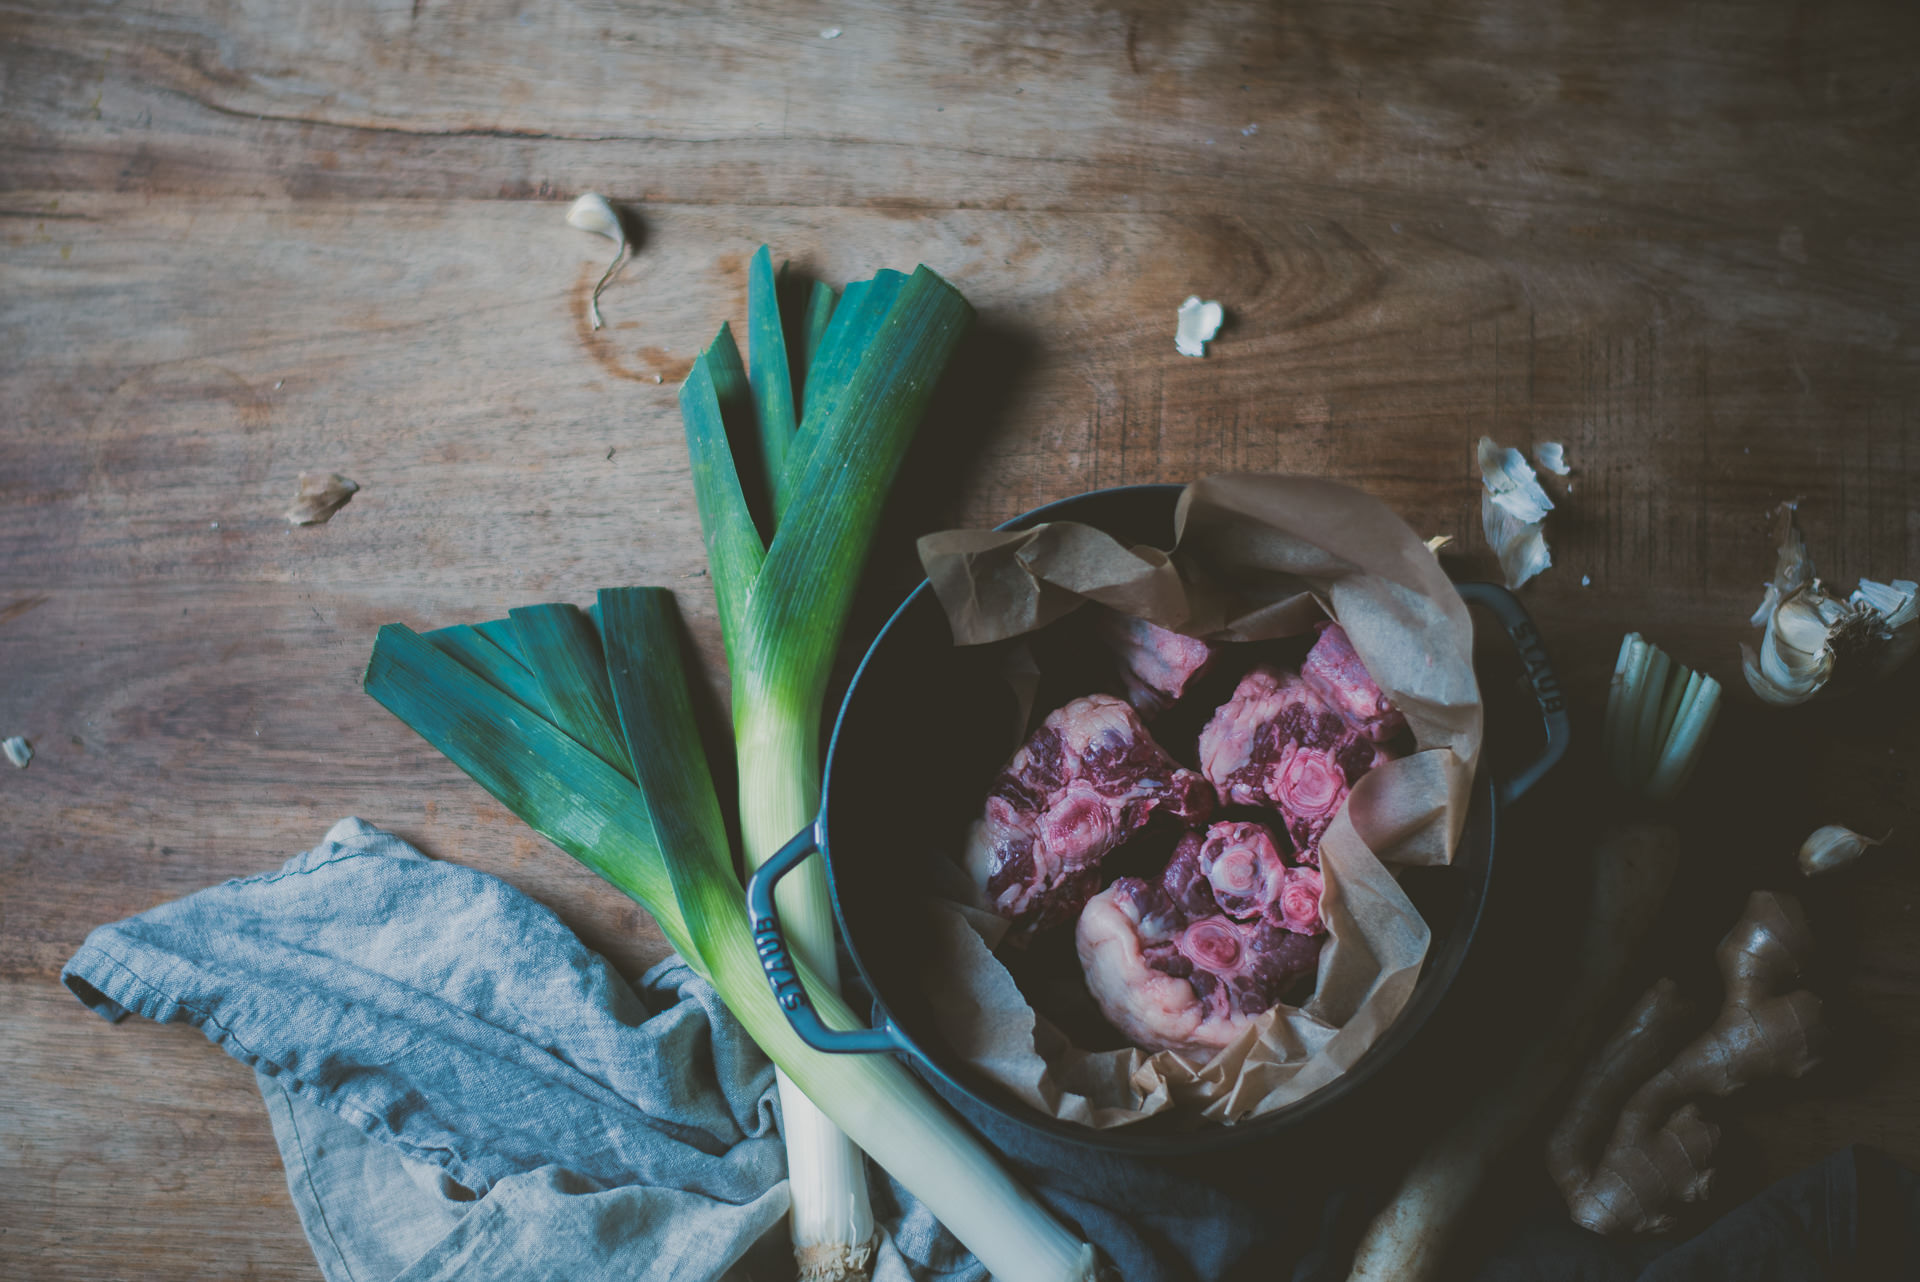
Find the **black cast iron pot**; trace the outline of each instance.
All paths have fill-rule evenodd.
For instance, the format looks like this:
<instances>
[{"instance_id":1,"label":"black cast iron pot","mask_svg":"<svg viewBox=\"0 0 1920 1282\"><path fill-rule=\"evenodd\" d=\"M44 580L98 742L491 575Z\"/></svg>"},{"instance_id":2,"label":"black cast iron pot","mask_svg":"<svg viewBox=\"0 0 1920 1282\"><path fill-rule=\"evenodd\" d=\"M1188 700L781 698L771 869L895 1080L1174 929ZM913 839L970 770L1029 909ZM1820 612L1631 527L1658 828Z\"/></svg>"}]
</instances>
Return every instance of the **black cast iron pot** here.
<instances>
[{"instance_id":1,"label":"black cast iron pot","mask_svg":"<svg viewBox=\"0 0 1920 1282\"><path fill-rule=\"evenodd\" d=\"M929 892L930 860L947 858L980 805L995 772L1005 763L1011 696L1001 674L977 647L956 647L932 587L923 581L879 631L845 695L828 753L819 819L753 873L747 888L756 941L775 993L800 1037L822 1052L903 1053L930 1083L1004 1150L1038 1161L1084 1159L1087 1150L1155 1158L1185 1157L1269 1141L1333 1110L1388 1067L1441 1006L1475 936L1493 872L1501 812L1530 788L1565 753L1570 729L1557 681L1526 611L1506 590L1487 584L1458 584L1463 599L1492 613L1516 649L1545 724L1544 742L1523 768L1497 780L1483 762L1455 858L1448 868L1408 869L1402 883L1432 929L1431 949L1412 994L1398 1018L1346 1074L1293 1104L1235 1126L1203 1125L1167 1114L1123 1127L1095 1130L1042 1115L966 1064L945 1040L920 986L925 957L918 907ZM823 856L842 939L873 999L873 1028L834 1031L823 1024L797 981L773 906L774 885L815 851ZM1144 485L1091 492L1038 508L999 527L1019 530L1045 521L1074 520L1100 527L1127 545L1171 546L1179 485Z\"/></svg>"}]
</instances>

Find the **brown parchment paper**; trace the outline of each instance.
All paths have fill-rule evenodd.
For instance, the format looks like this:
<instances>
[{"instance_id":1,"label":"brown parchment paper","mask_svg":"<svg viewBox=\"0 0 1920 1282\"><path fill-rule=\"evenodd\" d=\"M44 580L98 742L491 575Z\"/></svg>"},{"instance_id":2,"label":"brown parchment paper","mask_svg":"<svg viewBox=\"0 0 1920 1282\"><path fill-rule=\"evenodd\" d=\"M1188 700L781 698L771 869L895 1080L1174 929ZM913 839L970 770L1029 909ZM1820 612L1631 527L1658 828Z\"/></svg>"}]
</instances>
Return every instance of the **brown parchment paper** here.
<instances>
[{"instance_id":1,"label":"brown parchment paper","mask_svg":"<svg viewBox=\"0 0 1920 1282\"><path fill-rule=\"evenodd\" d=\"M1341 623L1371 675L1406 716L1417 750L1362 777L1321 842L1322 912L1331 936L1321 953L1314 996L1302 1007L1279 1006L1205 1062L1171 1052L1081 1050L1034 1011L994 952L1005 925L979 904L969 880L956 866L931 905L928 991L945 1033L969 1062L1037 1110L1095 1128L1122 1125L1174 1108L1225 1123L1275 1110L1329 1083L1355 1063L1405 1006L1428 948L1430 932L1392 874L1393 865L1448 863L1464 820L1481 743L1482 711L1472 665L1472 628L1464 604L1423 541L1385 505L1358 490L1316 478L1238 473L1210 477L1188 486L1178 502L1175 549L1129 548L1089 525L1054 523L1019 532L951 531L923 537L920 555L960 645L999 641L1040 628L1090 600L1207 639L1249 641L1300 634L1330 615Z\"/></svg>"}]
</instances>

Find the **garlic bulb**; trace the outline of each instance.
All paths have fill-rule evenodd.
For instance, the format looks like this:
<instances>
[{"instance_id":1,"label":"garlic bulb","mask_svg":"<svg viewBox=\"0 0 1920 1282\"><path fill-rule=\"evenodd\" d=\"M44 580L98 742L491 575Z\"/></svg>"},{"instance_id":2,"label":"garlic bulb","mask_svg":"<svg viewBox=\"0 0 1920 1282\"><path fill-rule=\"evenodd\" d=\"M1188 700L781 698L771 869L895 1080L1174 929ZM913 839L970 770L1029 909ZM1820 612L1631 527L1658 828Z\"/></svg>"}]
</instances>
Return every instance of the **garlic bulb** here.
<instances>
[{"instance_id":1,"label":"garlic bulb","mask_svg":"<svg viewBox=\"0 0 1920 1282\"><path fill-rule=\"evenodd\" d=\"M1840 825L1827 825L1815 830L1805 841L1798 852L1797 861L1802 874L1810 877L1834 870L1859 858L1870 847L1881 845L1885 839L1871 839Z\"/></svg>"},{"instance_id":2,"label":"garlic bulb","mask_svg":"<svg viewBox=\"0 0 1920 1282\"><path fill-rule=\"evenodd\" d=\"M1890 673L1920 648L1920 583L1904 580L1884 583L1863 579L1846 599L1829 593L1816 574L1801 533L1794 524L1795 504L1782 504L1783 529L1774 575L1751 622L1765 629L1758 649L1742 644L1743 671L1749 685L1763 701L1782 707L1804 703L1838 680L1843 684L1875 680Z\"/></svg>"}]
</instances>

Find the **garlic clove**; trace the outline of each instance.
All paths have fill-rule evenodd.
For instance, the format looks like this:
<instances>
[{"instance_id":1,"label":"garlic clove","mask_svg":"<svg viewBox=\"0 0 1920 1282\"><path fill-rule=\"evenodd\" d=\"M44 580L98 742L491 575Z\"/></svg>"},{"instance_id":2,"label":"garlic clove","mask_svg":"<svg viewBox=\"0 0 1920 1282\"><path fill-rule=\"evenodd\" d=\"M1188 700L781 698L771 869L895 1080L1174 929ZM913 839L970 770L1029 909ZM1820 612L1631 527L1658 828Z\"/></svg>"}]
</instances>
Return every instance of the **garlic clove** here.
<instances>
[{"instance_id":1,"label":"garlic clove","mask_svg":"<svg viewBox=\"0 0 1920 1282\"><path fill-rule=\"evenodd\" d=\"M1840 825L1826 825L1815 830L1803 843L1797 855L1797 862L1802 874L1809 877L1832 871L1856 860L1869 848L1883 844L1886 839L1871 839Z\"/></svg>"},{"instance_id":2,"label":"garlic clove","mask_svg":"<svg viewBox=\"0 0 1920 1282\"><path fill-rule=\"evenodd\" d=\"M1763 640L1759 655L1759 670L1766 682L1795 702L1809 698L1830 680L1833 666L1832 652L1825 649L1811 654L1780 641L1771 628Z\"/></svg>"},{"instance_id":3,"label":"garlic clove","mask_svg":"<svg viewBox=\"0 0 1920 1282\"><path fill-rule=\"evenodd\" d=\"M1814 655L1826 650L1829 631L1838 617L1827 608L1831 600L1816 590L1804 590L1781 602L1774 612L1770 627L1777 645Z\"/></svg>"},{"instance_id":4,"label":"garlic clove","mask_svg":"<svg viewBox=\"0 0 1920 1282\"><path fill-rule=\"evenodd\" d=\"M1815 689L1789 690L1778 685L1762 671L1759 655L1751 645L1741 643L1743 674L1750 688L1762 701L1775 706L1795 706L1804 702L1811 696Z\"/></svg>"},{"instance_id":5,"label":"garlic clove","mask_svg":"<svg viewBox=\"0 0 1920 1282\"><path fill-rule=\"evenodd\" d=\"M587 192L578 197L568 209L566 219L569 225L615 241L616 251L613 259L593 289L590 300L590 311L593 330L599 330L604 324L598 301L601 294L626 257L629 247L624 224L618 213L607 199L597 193Z\"/></svg>"},{"instance_id":6,"label":"garlic clove","mask_svg":"<svg viewBox=\"0 0 1920 1282\"><path fill-rule=\"evenodd\" d=\"M606 237L624 248L626 238L624 227L616 211L605 197L597 193L589 192L578 197L566 212L566 221L573 227Z\"/></svg>"}]
</instances>

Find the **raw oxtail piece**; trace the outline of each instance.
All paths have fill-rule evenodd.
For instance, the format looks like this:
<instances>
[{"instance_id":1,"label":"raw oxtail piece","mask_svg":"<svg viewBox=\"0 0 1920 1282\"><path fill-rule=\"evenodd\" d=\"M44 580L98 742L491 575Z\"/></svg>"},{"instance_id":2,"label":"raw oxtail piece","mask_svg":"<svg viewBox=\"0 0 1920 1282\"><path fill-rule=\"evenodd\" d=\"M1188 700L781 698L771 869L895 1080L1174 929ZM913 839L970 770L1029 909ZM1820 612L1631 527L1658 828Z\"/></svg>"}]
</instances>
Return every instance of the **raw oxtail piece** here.
<instances>
[{"instance_id":1,"label":"raw oxtail piece","mask_svg":"<svg viewBox=\"0 0 1920 1282\"><path fill-rule=\"evenodd\" d=\"M1279 1004L1290 985L1315 969L1324 935L1298 933L1263 917L1243 922L1219 912L1195 916L1164 887L1131 877L1119 879L1088 902L1077 923L1076 948L1090 990L1107 1019L1135 1044L1150 1049L1206 1053L1232 1043L1255 1018ZM1316 881L1314 917L1317 924L1317 874L1298 868Z\"/></svg>"},{"instance_id":2,"label":"raw oxtail piece","mask_svg":"<svg viewBox=\"0 0 1920 1282\"><path fill-rule=\"evenodd\" d=\"M1183 695L1191 682L1204 673L1214 658L1214 648L1206 642L1158 626L1146 620L1098 607L1093 626L1096 638L1118 660L1129 703L1144 717L1150 718L1167 709Z\"/></svg>"},{"instance_id":3,"label":"raw oxtail piece","mask_svg":"<svg viewBox=\"0 0 1920 1282\"><path fill-rule=\"evenodd\" d=\"M1267 828L1255 823L1227 822L1213 824L1204 835L1189 832L1177 847L1162 884L1179 899L1186 900L1189 893L1204 885L1218 909L1241 921L1261 917L1279 899L1287 868ZM1206 912L1197 894L1191 900L1190 912Z\"/></svg>"},{"instance_id":4,"label":"raw oxtail piece","mask_svg":"<svg viewBox=\"0 0 1920 1282\"><path fill-rule=\"evenodd\" d=\"M1395 755L1371 736L1399 728L1398 715L1355 659L1343 632L1335 624L1325 629L1306 662L1315 680L1262 665L1250 671L1199 734L1200 769L1225 803L1278 808L1302 861L1318 866L1318 843L1358 778ZM1331 689L1342 702L1336 707L1319 690Z\"/></svg>"},{"instance_id":5,"label":"raw oxtail piece","mask_svg":"<svg viewBox=\"0 0 1920 1282\"><path fill-rule=\"evenodd\" d=\"M1286 865L1270 831L1262 824L1230 821L1213 824L1204 834L1188 833L1179 844L1162 876L1162 889L1190 918L1221 914L1242 922L1266 921L1297 933L1312 935L1323 930L1318 912L1322 878L1316 869Z\"/></svg>"},{"instance_id":6,"label":"raw oxtail piece","mask_svg":"<svg viewBox=\"0 0 1920 1282\"><path fill-rule=\"evenodd\" d=\"M1151 737L1128 704L1110 695L1097 694L1076 700L1051 713L995 781L982 818L974 827L965 858L968 870L994 910L1025 931L1071 921L1099 887L1098 863L1159 811L1189 824L1203 823L1213 807L1213 791L1198 773L1178 767Z\"/></svg>"},{"instance_id":7,"label":"raw oxtail piece","mask_svg":"<svg viewBox=\"0 0 1920 1282\"><path fill-rule=\"evenodd\" d=\"M1346 633L1337 623L1322 623L1320 635L1303 664L1302 675L1307 684L1355 730L1373 742L1384 742L1405 728L1405 719L1370 676Z\"/></svg>"}]
</instances>

